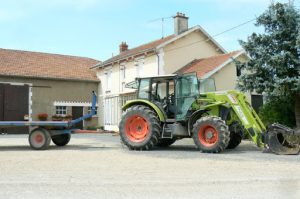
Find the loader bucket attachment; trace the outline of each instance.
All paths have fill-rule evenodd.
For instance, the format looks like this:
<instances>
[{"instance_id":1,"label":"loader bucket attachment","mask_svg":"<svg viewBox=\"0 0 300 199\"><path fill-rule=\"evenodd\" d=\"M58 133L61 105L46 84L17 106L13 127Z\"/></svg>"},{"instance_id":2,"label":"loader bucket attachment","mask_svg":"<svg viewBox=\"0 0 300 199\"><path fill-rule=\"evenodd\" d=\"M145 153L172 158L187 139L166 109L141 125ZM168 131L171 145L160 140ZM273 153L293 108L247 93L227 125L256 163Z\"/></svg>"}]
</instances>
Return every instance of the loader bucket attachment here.
<instances>
[{"instance_id":1,"label":"loader bucket attachment","mask_svg":"<svg viewBox=\"0 0 300 199\"><path fill-rule=\"evenodd\" d=\"M273 124L269 127L265 137L265 146L267 150L268 151L274 153L278 155L295 155L299 154L300 150L300 146L299 145L300 143L295 143L287 140L286 137L295 136L297 136L295 132L291 129L290 128L280 124L274 123L276 124Z\"/></svg>"}]
</instances>

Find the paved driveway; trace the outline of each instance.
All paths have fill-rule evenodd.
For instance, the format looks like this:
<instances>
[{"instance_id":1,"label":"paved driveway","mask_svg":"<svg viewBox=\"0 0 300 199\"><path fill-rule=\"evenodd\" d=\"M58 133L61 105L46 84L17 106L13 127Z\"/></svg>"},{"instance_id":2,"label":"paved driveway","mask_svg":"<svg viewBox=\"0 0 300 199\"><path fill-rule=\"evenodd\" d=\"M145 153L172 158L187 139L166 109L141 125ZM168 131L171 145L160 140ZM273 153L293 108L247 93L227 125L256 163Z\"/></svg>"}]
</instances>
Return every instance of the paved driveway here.
<instances>
[{"instance_id":1,"label":"paved driveway","mask_svg":"<svg viewBox=\"0 0 300 199\"><path fill-rule=\"evenodd\" d=\"M173 146L167 149L156 149L152 151L129 151L119 143L119 136L105 135L74 135L69 145L60 149L52 145L48 151L34 151L30 149L25 135L8 135L0 136L0 198L7 199L28 198L62 198L66 199L87 198L114 198L118 199L125 198L131 199L156 198L170 199L177 198L269 198L275 199L284 198L300 198L300 156L279 156L271 154L264 154L250 142L244 141L237 149L220 154L202 154L195 150L192 140L186 139L179 141Z\"/></svg>"}]
</instances>

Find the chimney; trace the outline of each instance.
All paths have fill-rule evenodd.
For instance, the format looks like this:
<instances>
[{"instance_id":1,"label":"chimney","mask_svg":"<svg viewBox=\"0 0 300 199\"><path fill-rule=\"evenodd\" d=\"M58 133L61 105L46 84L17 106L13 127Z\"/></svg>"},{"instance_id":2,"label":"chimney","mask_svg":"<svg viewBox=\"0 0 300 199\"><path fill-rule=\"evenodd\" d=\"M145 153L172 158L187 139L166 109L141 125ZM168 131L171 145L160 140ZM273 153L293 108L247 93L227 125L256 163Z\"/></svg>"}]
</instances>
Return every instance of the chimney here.
<instances>
[{"instance_id":1,"label":"chimney","mask_svg":"<svg viewBox=\"0 0 300 199\"><path fill-rule=\"evenodd\" d=\"M172 17L174 18L174 34L177 35L181 34L182 33L187 30L188 30L188 17L186 17L184 13L177 12L176 16Z\"/></svg>"},{"instance_id":2,"label":"chimney","mask_svg":"<svg viewBox=\"0 0 300 199\"><path fill-rule=\"evenodd\" d=\"M127 46L126 42L122 42L119 46L119 49L120 53L121 53L128 50L128 44Z\"/></svg>"}]
</instances>

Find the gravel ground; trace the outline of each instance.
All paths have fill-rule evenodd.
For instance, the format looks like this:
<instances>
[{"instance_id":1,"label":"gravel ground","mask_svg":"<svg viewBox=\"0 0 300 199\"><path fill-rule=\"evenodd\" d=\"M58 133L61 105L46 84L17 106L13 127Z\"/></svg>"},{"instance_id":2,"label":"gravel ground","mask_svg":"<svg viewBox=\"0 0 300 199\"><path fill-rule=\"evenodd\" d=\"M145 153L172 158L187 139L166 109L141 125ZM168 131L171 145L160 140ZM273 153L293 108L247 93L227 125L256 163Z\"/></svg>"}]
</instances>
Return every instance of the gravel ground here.
<instances>
[{"instance_id":1,"label":"gravel ground","mask_svg":"<svg viewBox=\"0 0 300 199\"><path fill-rule=\"evenodd\" d=\"M94 134L96 135L73 135L70 143L67 147L58 148L52 144L48 151L34 151L29 148L26 135L0 135L0 199L55 198L73 199L80 198L128 198L132 199L155 198L171 199L178 198L269 198L275 199L279 198L300 199L300 156L281 156L263 153L250 142L244 141L236 150L229 150L221 154L205 154L197 152L191 139L180 140L173 146L167 149L158 148L152 151L130 151L122 147L118 136Z\"/></svg>"}]
</instances>

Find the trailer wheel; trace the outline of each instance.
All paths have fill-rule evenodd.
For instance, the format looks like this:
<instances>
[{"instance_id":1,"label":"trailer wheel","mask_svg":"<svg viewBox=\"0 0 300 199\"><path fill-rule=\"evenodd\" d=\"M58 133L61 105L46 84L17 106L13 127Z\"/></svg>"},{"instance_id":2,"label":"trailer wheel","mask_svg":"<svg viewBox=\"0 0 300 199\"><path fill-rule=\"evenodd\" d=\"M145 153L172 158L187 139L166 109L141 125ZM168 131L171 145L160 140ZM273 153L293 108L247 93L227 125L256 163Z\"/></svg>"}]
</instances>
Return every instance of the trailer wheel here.
<instances>
[{"instance_id":1,"label":"trailer wheel","mask_svg":"<svg viewBox=\"0 0 300 199\"><path fill-rule=\"evenodd\" d=\"M71 136L68 132L68 134L63 134L52 136L51 138L54 144L58 146L64 146L68 144L71 138Z\"/></svg>"},{"instance_id":2,"label":"trailer wheel","mask_svg":"<svg viewBox=\"0 0 300 199\"><path fill-rule=\"evenodd\" d=\"M197 120L193 127L193 138L196 146L201 152L210 153L219 153L225 150L225 149L228 145L230 138L230 133L228 127L225 123L225 121L218 117L211 116L207 116L201 118Z\"/></svg>"},{"instance_id":3,"label":"trailer wheel","mask_svg":"<svg viewBox=\"0 0 300 199\"><path fill-rule=\"evenodd\" d=\"M32 130L29 135L29 143L31 147L32 148L36 150L45 150L49 147L51 140L50 133L45 129L41 128L37 128L37 129Z\"/></svg>"}]
</instances>

